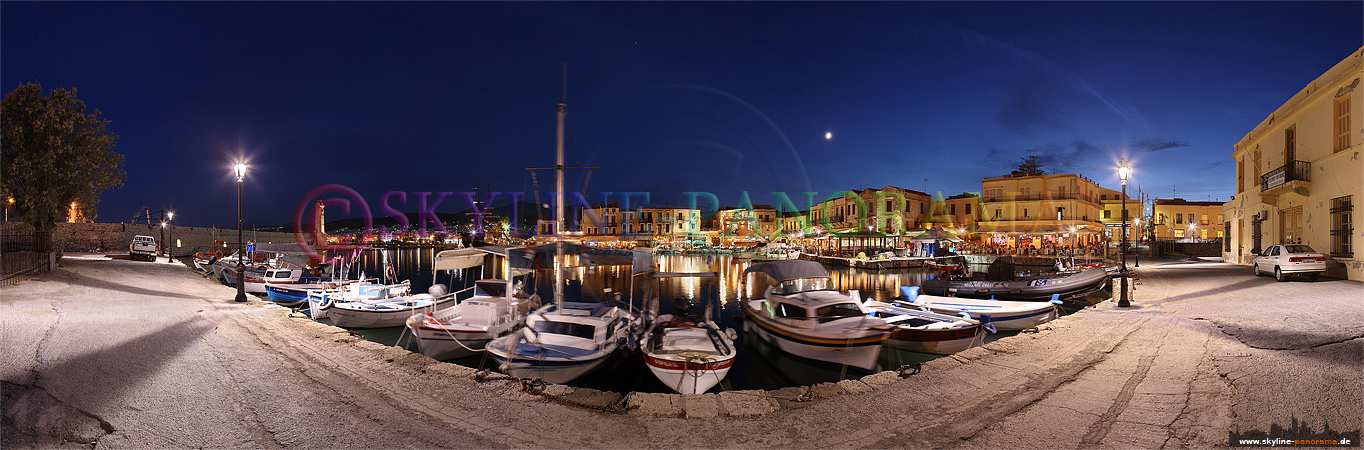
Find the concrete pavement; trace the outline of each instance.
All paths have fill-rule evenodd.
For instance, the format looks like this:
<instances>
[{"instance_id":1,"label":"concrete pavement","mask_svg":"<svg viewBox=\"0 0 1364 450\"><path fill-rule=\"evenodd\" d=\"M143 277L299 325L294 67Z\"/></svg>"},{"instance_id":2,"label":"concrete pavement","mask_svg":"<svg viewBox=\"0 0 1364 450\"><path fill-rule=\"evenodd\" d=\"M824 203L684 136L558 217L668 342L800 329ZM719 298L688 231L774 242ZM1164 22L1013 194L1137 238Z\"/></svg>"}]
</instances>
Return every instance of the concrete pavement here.
<instances>
[{"instance_id":1,"label":"concrete pavement","mask_svg":"<svg viewBox=\"0 0 1364 450\"><path fill-rule=\"evenodd\" d=\"M1358 430L1364 422L1364 287L1356 281L1280 282L1251 276L1249 268L1212 262L1143 260L1132 309L1119 309L1106 302L1018 336L924 364L921 372L902 379L892 372L810 388L710 394L704 396L630 395L630 413L617 415L546 402L509 381L475 382L471 370L359 339L339 329L288 316L280 307L232 302L235 291L202 278L180 265L67 257L64 268L0 291L4 346L0 351L0 375L4 381L4 448L51 447L395 448L400 447L515 448L919 448L923 447L1136 448L1227 446L1227 432L1287 427L1293 418L1317 429ZM558 387L553 392L590 398L601 394ZM792 401L802 393L815 401Z\"/></svg>"}]
</instances>

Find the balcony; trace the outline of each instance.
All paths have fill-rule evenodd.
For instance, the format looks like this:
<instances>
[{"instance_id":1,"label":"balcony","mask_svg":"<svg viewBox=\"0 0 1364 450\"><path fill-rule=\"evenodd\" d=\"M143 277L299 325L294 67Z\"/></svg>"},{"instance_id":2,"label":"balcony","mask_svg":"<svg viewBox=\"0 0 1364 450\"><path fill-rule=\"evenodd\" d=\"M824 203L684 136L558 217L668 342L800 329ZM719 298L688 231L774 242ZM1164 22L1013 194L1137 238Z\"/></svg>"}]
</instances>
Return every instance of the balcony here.
<instances>
[{"instance_id":1,"label":"balcony","mask_svg":"<svg viewBox=\"0 0 1364 450\"><path fill-rule=\"evenodd\" d=\"M1264 203L1275 203L1278 196L1292 192L1304 196L1308 195L1311 182L1311 163L1304 161L1293 161L1261 176L1261 196Z\"/></svg>"}]
</instances>

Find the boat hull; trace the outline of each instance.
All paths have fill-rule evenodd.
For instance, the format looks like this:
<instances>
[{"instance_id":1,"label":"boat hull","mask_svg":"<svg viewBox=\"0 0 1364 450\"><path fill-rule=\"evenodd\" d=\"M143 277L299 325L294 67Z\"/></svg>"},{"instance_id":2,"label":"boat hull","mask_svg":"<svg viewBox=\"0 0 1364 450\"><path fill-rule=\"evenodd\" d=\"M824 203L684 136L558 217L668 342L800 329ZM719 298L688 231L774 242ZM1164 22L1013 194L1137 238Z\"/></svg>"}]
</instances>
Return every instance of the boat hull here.
<instances>
[{"instance_id":1,"label":"boat hull","mask_svg":"<svg viewBox=\"0 0 1364 450\"><path fill-rule=\"evenodd\" d=\"M408 318L415 314L427 312L433 312L454 305L454 296L449 297L436 301L410 301L402 299L389 299L392 301L366 302L360 305L341 303L332 305L327 311L327 315L335 326L346 328L379 328L403 326Z\"/></svg>"},{"instance_id":2,"label":"boat hull","mask_svg":"<svg viewBox=\"0 0 1364 450\"><path fill-rule=\"evenodd\" d=\"M889 338L885 341L885 345L897 349L914 352L947 355L953 354L968 349L981 343L984 331L978 326L948 329L942 330L924 330L900 328L892 332Z\"/></svg>"},{"instance_id":3,"label":"boat hull","mask_svg":"<svg viewBox=\"0 0 1364 450\"><path fill-rule=\"evenodd\" d=\"M733 363L733 355L723 360L699 363L671 360L644 354L646 364L652 373L664 384L682 394L702 394L718 384L725 378Z\"/></svg>"},{"instance_id":4,"label":"boat hull","mask_svg":"<svg viewBox=\"0 0 1364 450\"><path fill-rule=\"evenodd\" d=\"M752 313L746 305L744 309L746 317L744 321L745 332L753 333L761 339L787 353L809 359L853 366L868 370L875 368L883 343L887 338L886 334L868 338L850 339L845 341L807 338L781 328Z\"/></svg>"},{"instance_id":5,"label":"boat hull","mask_svg":"<svg viewBox=\"0 0 1364 450\"><path fill-rule=\"evenodd\" d=\"M1094 268L1078 273L1004 281L970 280L948 280L936 279L924 281L921 285L923 294L942 296L951 296L1012 301L1045 301L1056 295L1063 299L1080 297L1104 287L1108 277L1103 269Z\"/></svg>"}]
</instances>

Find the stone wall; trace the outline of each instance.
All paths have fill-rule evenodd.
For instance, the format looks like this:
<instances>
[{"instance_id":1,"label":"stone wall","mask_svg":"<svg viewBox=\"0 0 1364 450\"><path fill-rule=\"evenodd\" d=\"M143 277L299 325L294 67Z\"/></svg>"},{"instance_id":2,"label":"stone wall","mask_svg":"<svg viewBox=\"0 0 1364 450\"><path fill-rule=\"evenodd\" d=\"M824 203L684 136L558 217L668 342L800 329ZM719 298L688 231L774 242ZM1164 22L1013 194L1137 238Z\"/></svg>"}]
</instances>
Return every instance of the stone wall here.
<instances>
[{"instance_id":1,"label":"stone wall","mask_svg":"<svg viewBox=\"0 0 1364 450\"><path fill-rule=\"evenodd\" d=\"M169 239L174 256L191 255L202 248L212 246L215 240L226 241L229 248L236 249L237 231L233 229L169 226L163 232L162 227L144 224L110 223L60 223L53 232L54 248L66 251L91 251L101 248L110 252L126 251L134 236L139 235L147 235L156 238L159 244ZM242 233L246 242L285 243L295 242L294 234L290 233L266 232L257 232L247 230Z\"/></svg>"}]
</instances>

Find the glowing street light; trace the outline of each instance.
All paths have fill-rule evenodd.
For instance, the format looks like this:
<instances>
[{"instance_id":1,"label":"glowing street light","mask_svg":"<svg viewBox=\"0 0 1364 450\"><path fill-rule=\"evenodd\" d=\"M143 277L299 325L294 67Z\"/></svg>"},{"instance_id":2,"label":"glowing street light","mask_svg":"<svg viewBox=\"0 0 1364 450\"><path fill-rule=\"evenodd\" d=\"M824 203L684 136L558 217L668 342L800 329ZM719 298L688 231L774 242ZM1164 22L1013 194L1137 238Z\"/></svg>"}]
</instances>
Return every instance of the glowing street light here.
<instances>
[{"instance_id":1,"label":"glowing street light","mask_svg":"<svg viewBox=\"0 0 1364 450\"><path fill-rule=\"evenodd\" d=\"M247 165L239 161L234 167L234 172L238 187L238 249L237 272L237 293L235 299L236 302L246 302L247 300L244 289L245 283L245 274L244 259L246 256L244 250L242 223L242 186L246 172Z\"/></svg>"},{"instance_id":2,"label":"glowing street light","mask_svg":"<svg viewBox=\"0 0 1364 450\"><path fill-rule=\"evenodd\" d=\"M1127 198L1125 190L1131 170L1125 157L1120 160L1118 168L1118 175L1121 181L1122 199L1122 241L1120 249L1122 264L1120 283L1121 294L1118 304L1119 307L1130 307L1127 292L1127 266L1126 261L1127 239L1127 231L1128 225L1126 221L1128 215L1126 203Z\"/></svg>"}]
</instances>

